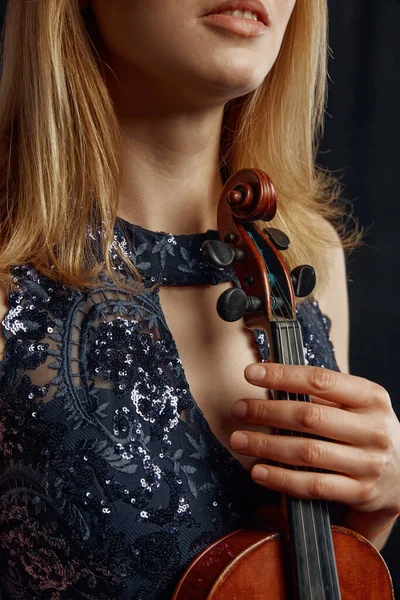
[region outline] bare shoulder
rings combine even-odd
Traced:
[[[0,325],[7,312],[8,308],[8,287],[4,283],[0,282]],[[5,341],[0,330],[0,359],[2,361],[5,347]]]
[[[336,359],[339,367],[342,372],[349,372],[349,311],[347,281],[346,263],[345,254],[338,234],[331,224],[323,219],[322,226],[325,229],[326,237],[329,243],[324,251],[326,253],[327,273],[327,280],[325,285],[316,297],[319,303],[322,312],[332,320],[331,339],[335,349]]]

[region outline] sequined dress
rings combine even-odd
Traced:
[[[8,312],[2,324],[6,345],[4,359],[0,364],[0,585],[3,600],[168,600],[186,565],[207,545],[231,530],[244,526],[258,506],[277,502],[278,496],[254,483],[245,469],[214,436],[190,391],[179,356],[160,304],[158,290],[136,296],[120,291],[105,278],[94,291],[80,292],[48,280],[29,264],[12,268],[18,291],[10,292]],[[125,251],[148,282],[160,281],[161,285],[217,284],[222,281],[237,281],[232,270],[218,271],[206,265],[199,252],[204,239],[218,239],[217,232],[176,236],[162,232],[153,232],[117,219],[114,241]],[[303,328],[306,356],[309,363],[337,370],[329,333],[329,320],[321,314],[317,303],[309,301],[298,307],[298,318]],[[255,341],[262,361],[269,357],[264,333],[255,331]]]

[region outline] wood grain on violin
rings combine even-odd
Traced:
[[[394,598],[390,574],[379,552],[362,536],[348,529],[331,525],[327,501],[305,500],[284,495],[282,499],[283,525],[273,532],[261,519],[257,528],[232,532],[209,546],[190,564],[174,593],[173,600],[263,600],[270,599],[327,600],[385,600]],[[271,221],[277,210],[276,192],[270,179],[263,171],[256,169],[243,169],[232,175],[225,184],[220,200],[218,214],[218,228],[221,241],[209,240],[203,246],[203,256],[216,268],[225,268],[232,264],[240,283],[240,288],[231,288],[222,294],[217,303],[218,314],[226,321],[235,321],[242,318],[247,329],[262,329],[268,337],[271,361],[283,364],[305,365],[302,334],[296,315],[295,297],[309,296],[315,286],[315,272],[311,266],[303,265],[289,272],[283,259],[283,253],[290,243],[285,234],[272,228],[260,227],[259,222]],[[288,394],[283,391],[273,391],[275,399],[311,402],[310,396]],[[285,436],[306,435],[288,431],[275,432]],[[299,470],[308,468],[290,467]]]

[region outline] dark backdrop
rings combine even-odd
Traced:
[[[331,84],[325,137],[319,162],[342,175],[345,197],[353,202],[355,214],[362,225],[371,229],[364,240],[365,245],[356,251],[348,260],[351,321],[351,372],[382,384],[391,395],[396,412],[400,417],[400,397],[397,384],[400,354],[397,340],[400,336],[400,284],[399,280],[400,208],[399,179],[400,105],[400,0],[328,0],[330,5],[330,44],[335,56],[330,62]],[[384,551],[395,585],[396,597],[400,598],[400,526],[397,526]]]

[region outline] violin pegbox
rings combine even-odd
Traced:
[[[262,300],[257,297],[247,295],[243,289],[237,288],[232,288],[224,291],[219,298],[217,304],[217,311],[220,317],[224,320],[230,322],[236,321],[244,317],[245,314],[254,310],[262,308]],[[206,240],[202,247],[202,254],[204,259],[213,267],[221,270],[231,266],[233,262],[237,262],[245,259],[245,254],[242,249],[218,240]],[[247,283],[251,285],[253,282],[250,275]]]
[[[255,169],[244,169],[237,172],[228,179],[222,192],[218,210],[218,229],[221,240],[209,240],[204,243],[202,249],[203,256],[208,263],[219,270],[233,266],[241,287],[224,291],[217,302],[217,311],[221,318],[227,321],[234,321],[244,318],[246,327],[268,329],[270,321],[280,319],[291,319],[295,317],[295,296],[302,297],[309,295],[315,286],[315,270],[308,265],[298,267],[289,273],[280,253],[290,248],[290,240],[285,233],[275,228],[260,228],[255,221],[270,221],[275,216],[277,207],[277,194],[272,182],[263,171]]]

